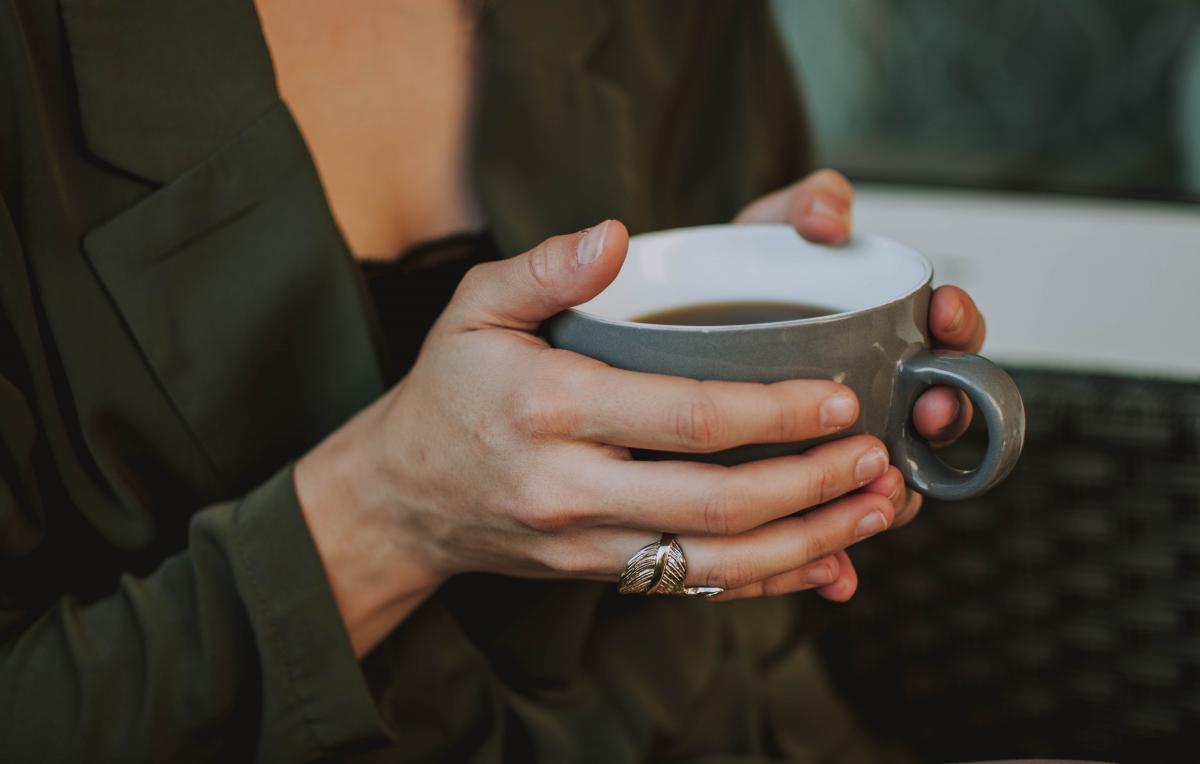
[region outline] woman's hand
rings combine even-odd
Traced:
[[[735,219],[735,223],[791,223],[802,236],[811,241],[835,245],[845,243],[851,235],[852,221],[853,188],[848,180],[835,170],[818,170],[797,183],[753,201]],[[930,307],[929,328],[935,348],[973,353],[979,352],[985,339],[985,322],[973,301],[961,288],[944,286],[935,290]],[[949,444],[962,435],[970,423],[973,413],[969,399],[959,391],[940,386],[929,389],[915,404],[913,415],[917,431],[937,446]]]
[[[791,223],[802,236],[811,241],[835,245],[845,243],[851,235],[853,192],[850,182],[838,172],[826,169],[815,172],[797,183],[753,201],[734,220],[739,223]],[[959,287],[943,286],[934,291],[930,307],[929,328],[935,348],[975,353],[981,349],[985,336],[985,321],[970,297]],[[963,392],[944,386],[936,386],[925,392],[914,405],[913,420],[918,432],[936,447],[951,443],[963,434],[970,423],[973,413],[970,401]],[[853,569],[846,557],[841,564],[842,577],[835,584],[821,590],[821,595],[838,600],[848,599],[856,585]],[[904,488],[903,508],[896,520],[897,527],[909,522],[919,511],[923,497]]]
[[[370,648],[446,578],[460,572],[483,571],[509,575],[617,581],[629,556],[664,532],[678,533],[689,564],[688,585],[725,587],[728,599],[839,584],[849,563],[842,550],[904,518],[909,500],[880,440],[869,436],[846,437],[796,455],[729,467],[687,461],[633,461],[629,448],[708,453],[744,444],[804,440],[840,431],[857,419],[859,405],[850,389],[830,381],[798,380],[768,385],[698,381],[618,370],[578,354],[551,348],[534,333],[541,321],[600,292],[616,275],[627,251],[627,232],[619,222],[611,221],[577,234],[557,237],[514,259],[477,266],[467,276],[425,343],[414,369],[399,385],[303,458],[296,467],[296,490],[354,645],[360,654]]]

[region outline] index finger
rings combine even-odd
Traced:
[[[570,436],[615,446],[687,453],[710,453],[752,443],[785,443],[820,437],[842,430],[858,419],[858,400],[848,387],[828,380],[790,380],[770,384],[715,381],[698,381],[674,376],[618,370],[598,362],[580,371],[570,384],[582,407],[574,418]]]

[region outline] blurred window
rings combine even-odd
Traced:
[[[860,180],[1092,194],[1200,202],[1200,0],[775,0],[774,8],[816,130],[820,160]]]

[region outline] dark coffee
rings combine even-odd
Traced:
[[[638,323],[689,326],[711,326],[757,324],[804,319],[835,314],[841,310],[823,306],[799,303],[760,301],[729,301],[693,304],[640,315],[630,320]]]

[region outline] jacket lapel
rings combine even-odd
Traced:
[[[61,0],[88,149],[112,166],[151,182],[151,190],[137,202],[89,230],[82,241],[85,254],[154,377],[229,492],[247,489],[307,448],[383,391],[380,361],[371,315],[359,274],[334,223],[306,145],[275,88],[273,71],[252,3],[247,0],[123,0],[119,2]]]
[[[83,136],[91,152],[117,170],[151,183],[149,195],[92,229],[84,239],[86,254],[162,387],[222,476],[236,483],[321,435],[381,391],[380,363],[371,314],[358,275],[334,224],[308,151],[277,91],[270,57],[251,0],[60,0],[77,86]],[[549,235],[579,229],[607,217],[619,217],[635,230],[646,227],[634,143],[637,139],[629,94],[604,63],[604,44],[615,36],[612,2],[539,3],[511,0],[496,5],[484,20],[484,76],[479,95],[474,164],[481,203],[494,237],[507,255],[523,251]],[[336,406],[320,402],[333,392]]]
[[[618,218],[638,228],[637,173],[629,148],[635,138],[629,97],[597,62],[597,51],[614,32],[614,14],[610,1],[536,2],[509,0],[497,4],[485,18],[483,79],[479,95],[474,162],[477,186],[488,223],[501,250],[510,256],[528,249],[546,237],[583,228],[609,216]]]
[[[252,2],[243,0],[60,0],[77,86],[84,137],[91,151],[107,163],[150,181],[165,183],[213,152],[278,100],[271,62]]]

